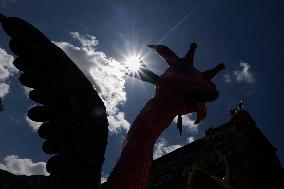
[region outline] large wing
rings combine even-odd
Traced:
[[[69,189],[76,188],[92,189],[99,188],[100,182],[101,167],[104,160],[104,155],[107,142],[108,126],[106,111],[105,106],[90,82],[73,62],[67,56],[60,48],[55,45],[39,31],[28,23],[16,17],[5,17],[0,14],[0,20],[5,31],[12,38],[9,44],[12,51],[18,56],[14,61],[14,65],[23,72],[20,77],[20,81],[23,85],[34,89],[29,93],[29,97],[42,105],[30,109],[28,113],[29,118],[35,121],[44,122],[38,130],[39,135],[46,140],[43,145],[43,150],[49,154],[56,154],[47,161],[47,170],[57,187]]]
[[[150,48],[155,50],[158,54],[164,58],[168,64],[170,66],[175,65],[173,64],[177,63],[178,59],[179,59],[177,55],[170,49],[166,46],[162,45],[148,45],[149,48],[150,46]]]

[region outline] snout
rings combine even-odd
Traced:
[[[193,100],[200,102],[211,102],[217,99],[219,95],[219,93],[217,89],[215,84],[212,81],[208,80],[204,80],[201,78],[200,80],[200,77],[195,77],[195,79],[193,80],[189,80],[185,83],[183,88],[182,89],[182,93],[185,93],[185,95]]]
[[[196,88],[192,93],[190,96],[195,100],[201,102],[211,102],[217,99],[219,95],[219,93],[214,84],[213,85],[209,87],[210,86],[206,87],[196,87]]]

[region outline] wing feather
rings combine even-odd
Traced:
[[[10,49],[18,56],[13,63],[19,70],[23,71],[19,79],[23,85],[34,89],[29,94],[29,98],[43,105],[31,108],[28,113],[29,118],[35,121],[44,122],[38,131],[39,135],[46,140],[43,145],[43,150],[47,153],[56,155],[50,158],[47,163],[47,170],[50,174],[50,176],[57,186],[70,189],[75,188],[99,188],[100,182],[100,174],[107,142],[108,128],[106,109],[103,102],[92,85],[80,70],[66,54],[39,31],[31,25],[23,20],[15,17],[5,17],[0,14],[0,20],[5,31],[12,39],[9,44]]]

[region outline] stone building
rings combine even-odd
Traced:
[[[221,183],[225,180],[230,184],[226,188],[241,189],[256,189],[284,188],[284,173],[276,153],[277,149],[272,145],[256,126],[255,122],[247,112],[243,110],[232,116],[230,121],[216,128],[211,128],[206,131],[206,136],[170,153],[159,158],[153,162],[148,188],[151,189],[188,189],[190,185],[191,173],[194,168],[199,168],[205,171],[210,175],[220,179]]]

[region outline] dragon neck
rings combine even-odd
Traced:
[[[142,110],[138,115],[132,125],[125,139],[120,156],[107,182],[108,189],[146,189],[147,185],[149,172],[153,159],[153,149],[155,142],[164,130],[168,128],[175,116],[173,110],[172,112],[170,107],[167,107],[167,103],[160,100],[156,97],[149,100]]]

